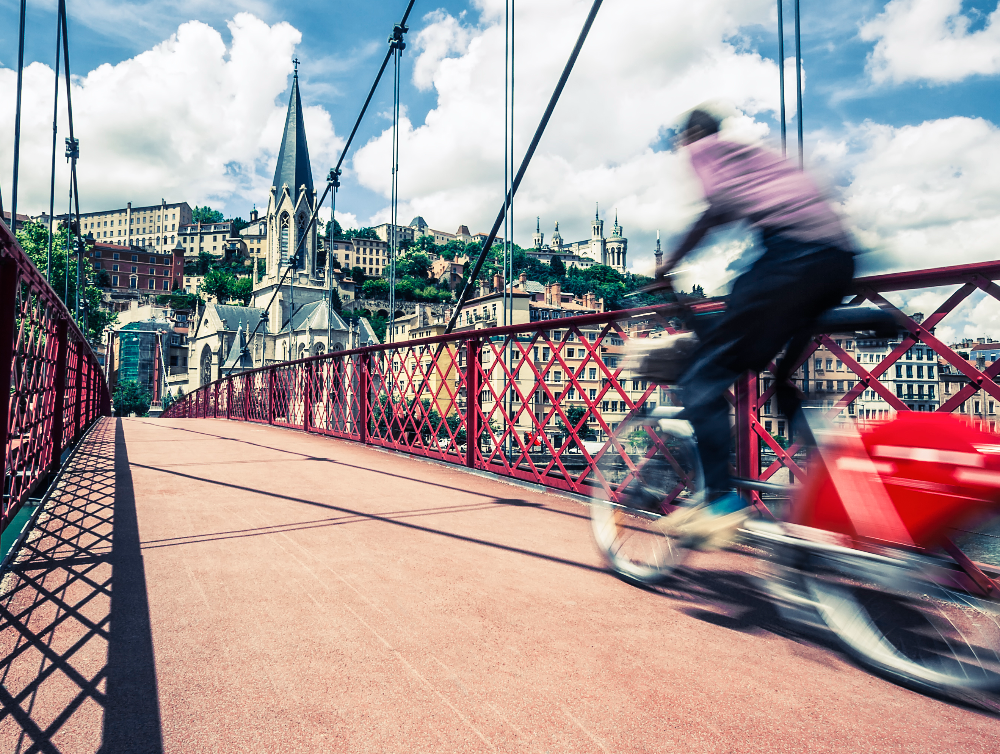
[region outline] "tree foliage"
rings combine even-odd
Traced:
[[[192,213],[192,222],[199,223],[216,223],[223,222],[224,218],[223,213],[213,209],[207,206],[196,206]]]
[[[139,416],[147,416],[151,402],[150,394],[134,380],[123,380],[116,386],[113,398],[116,415],[121,416],[128,416],[132,414]]]
[[[351,271],[351,277],[355,284],[363,286],[367,278],[367,276],[363,268],[359,266],[354,266]]]
[[[251,278],[247,277],[238,277],[231,287],[230,293],[230,297],[238,302],[243,306],[249,306],[253,293],[253,282]]]
[[[222,303],[228,300],[236,283],[235,277],[231,274],[218,269],[213,269],[208,271],[201,283],[200,290],[207,295],[213,297],[220,303]]]
[[[576,427],[587,412],[587,408],[583,406],[574,405],[567,408],[565,413],[570,426],[560,420],[559,425],[559,432],[563,438],[568,438],[571,436],[570,431],[570,427]],[[589,426],[589,422],[584,422],[576,431],[577,437],[582,440],[590,440],[596,437],[594,430]]]
[[[91,261],[84,256],[80,261],[81,327],[90,343],[99,343],[105,328],[117,321],[117,315],[104,306],[102,295],[97,283],[110,284],[110,276],[95,276]],[[67,229],[63,227],[54,233],[50,272],[50,280],[52,287],[73,315],[76,310],[77,280],[76,237],[69,237],[70,254],[67,258]],[[18,240],[27,255],[44,276],[46,271],[49,242],[48,226],[30,220],[17,233]]]
[[[378,240],[378,237],[373,227],[363,227],[363,228],[343,230],[337,237],[348,239],[365,239]]]

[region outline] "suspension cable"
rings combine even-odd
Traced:
[[[778,49],[779,64],[780,116],[780,127],[782,158],[786,158],[786,140],[787,142],[786,129],[785,92],[784,57],[784,45],[783,0],[777,0]]]
[[[406,46],[396,28],[390,42],[393,46],[394,83],[393,104],[391,189],[389,244],[390,259],[389,296],[389,314],[388,341],[393,343],[395,332],[395,307],[396,265],[398,253],[398,235],[397,231],[398,215],[398,163],[400,66],[402,51]]]
[[[61,19],[57,14],[57,32],[54,74],[53,128],[51,162],[50,195],[48,231],[49,238],[46,262],[46,279],[51,285],[51,264],[53,245],[54,205],[58,124],[58,101],[61,55],[61,42],[62,30]]]
[[[563,90],[603,1],[594,0],[594,2],[544,113],[525,154],[507,196],[513,197],[519,186]],[[484,262],[500,228],[505,217],[509,199],[505,197],[505,201],[484,244],[471,275],[467,279],[460,298],[445,331],[445,335],[452,331],[458,320],[461,311],[473,289]]]
[[[10,229],[16,233],[17,221],[16,217],[18,189],[20,136],[24,55],[26,4],[26,0],[21,0],[20,6],[18,63],[16,87],[16,104],[14,138],[12,187],[11,198],[11,222]]]
[[[338,177],[341,173],[341,168],[350,146],[370,103],[392,54],[391,46],[382,63],[366,99],[333,171]],[[305,231],[297,243],[295,253],[297,254],[317,221],[318,209],[322,205],[330,191],[335,187],[329,182],[315,208],[311,210],[310,218]],[[405,24],[415,0],[409,1],[401,21],[394,28],[394,34],[397,27],[401,36],[408,30]],[[279,280],[265,308],[265,313],[271,306],[291,268],[287,267]],[[261,324],[267,320],[260,318],[251,335],[255,336]],[[231,374],[236,364],[226,374]],[[61,5],[66,0],[60,0]],[[338,180],[336,186],[340,185]]]
[[[794,4],[795,24],[796,73],[797,95],[797,115],[798,137],[799,166],[801,171],[804,167],[803,120],[802,103],[802,68],[801,45],[800,14],[800,4],[799,0],[795,0]]]

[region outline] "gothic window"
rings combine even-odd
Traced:
[[[280,219],[279,241],[280,261],[280,265],[288,266],[289,252],[288,246],[289,242],[289,218],[287,214],[283,213]]]
[[[210,346],[207,343],[202,350],[200,372],[200,385],[208,385],[212,380],[211,372],[212,362],[212,354]]]

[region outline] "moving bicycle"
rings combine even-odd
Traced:
[[[602,485],[591,508],[595,540],[614,570],[629,580],[649,585],[667,580],[692,550],[718,548],[733,540],[747,544],[768,563],[764,587],[786,618],[827,628],[862,662],[898,680],[938,691],[995,692],[1000,689],[1000,624],[997,583],[965,555],[953,538],[956,531],[972,530],[1000,512],[1000,442],[947,414],[905,414],[865,432],[831,426],[820,409],[803,409],[790,378],[813,335],[824,332],[895,332],[898,326],[887,313],[866,307],[837,307],[849,288],[853,267],[850,244],[836,217],[808,176],[761,147],[732,144],[718,139],[718,120],[696,109],[681,138],[704,185],[709,207],[669,260],[664,274],[715,225],[745,218],[760,231],[766,252],[736,284],[723,312],[715,301],[679,307],[678,314],[692,334],[645,340],[639,376],[664,382],[664,361],[686,363],[675,371],[683,408],[664,406],[622,424],[596,462]],[[762,371],[784,349],[775,377],[779,410],[812,449],[808,483],[796,486],[783,522],[752,516],[753,493],[787,493],[777,485],[731,478],[729,471],[730,423],[727,390],[744,371]]]

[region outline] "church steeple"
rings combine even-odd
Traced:
[[[314,192],[314,187],[308,150],[301,102],[298,84],[297,70],[298,60],[296,65],[283,135],[277,162],[273,185],[279,193],[283,185],[288,185],[291,195],[295,197],[301,186],[305,185],[310,194]]]

